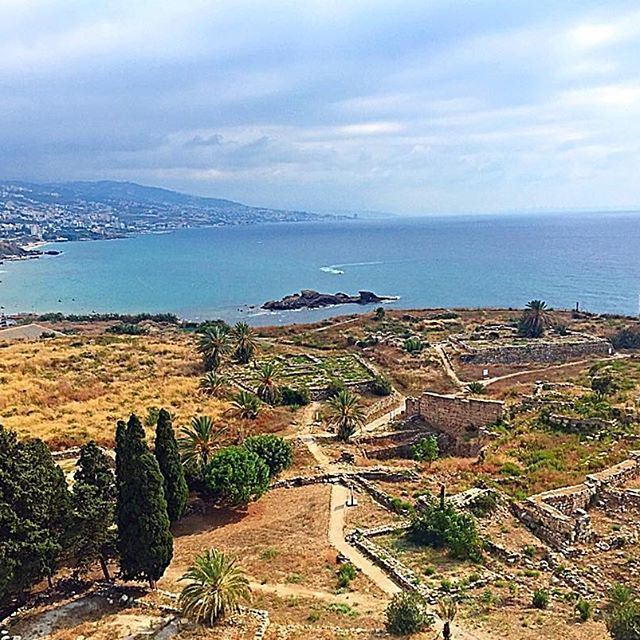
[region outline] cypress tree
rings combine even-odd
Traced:
[[[188,497],[188,489],[182,464],[169,412],[161,408],[158,417],[155,444],[155,455],[164,479],[164,485],[168,516],[172,523],[176,521],[184,514]]]
[[[162,475],[157,461],[147,448],[144,431],[139,419],[133,413],[124,429],[119,423],[116,435],[117,456],[116,470],[118,493],[117,511],[118,543],[122,574],[125,579],[146,579],[154,589],[156,581],[162,576],[172,557],[173,546]]]
[[[75,546],[80,568],[86,570],[94,561],[99,561],[105,578],[110,579],[107,563],[107,559],[113,556],[115,551],[115,537],[113,527],[115,520],[116,499],[117,495],[115,480],[109,459],[93,441],[92,441],[82,446],[74,476],[73,497],[76,541]]]
[[[62,470],[56,465],[46,445],[40,440],[18,442],[15,432],[7,431],[0,425],[0,602],[16,594],[21,600],[28,588],[46,576],[51,584],[51,577],[63,552],[68,546],[71,510],[70,496]]]

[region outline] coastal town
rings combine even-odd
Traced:
[[[50,242],[76,240],[113,239],[139,233],[163,232],[182,228],[247,224],[266,222],[306,221],[324,218],[311,213],[251,207],[227,200],[183,195],[176,192],[128,183],[106,181],[97,183],[61,183],[48,185],[13,182],[0,182],[0,257],[25,257],[16,248],[44,241]]]
[[[9,579],[3,595],[5,637],[38,638],[118,637],[266,639],[436,637],[486,640],[490,637],[616,639],[622,620],[631,615],[638,590],[638,530],[640,325],[634,318],[548,309],[544,302],[533,299],[524,310],[396,310],[384,309],[293,327],[252,329],[243,323],[184,323],[174,316],[19,316],[17,325],[0,332],[2,347],[0,413],[5,435],[14,432],[18,442],[35,437],[45,442],[74,502],[88,454],[103,460],[119,487],[112,499],[120,540],[110,551],[71,547],[44,570],[33,568],[28,582]],[[160,426],[175,444],[186,483],[179,508],[166,523],[172,550],[151,573],[125,552],[127,520],[117,496],[125,489],[123,440],[114,431],[118,419],[144,441],[143,455],[162,464]],[[216,562],[232,562],[228,606],[209,611],[206,623],[189,604],[189,578],[215,558],[203,555],[215,548]]]

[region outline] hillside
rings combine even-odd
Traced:
[[[13,258],[26,257],[29,253],[14,243],[0,240],[0,259],[7,258]]]
[[[117,237],[133,232],[157,231],[187,227],[318,220],[324,217],[312,213],[255,207],[228,200],[190,195],[155,187],[150,187],[128,182],[100,181],[39,184],[22,182],[0,182],[0,238],[21,242],[33,238],[48,240],[63,239],[88,239]]]

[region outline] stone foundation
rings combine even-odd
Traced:
[[[450,341],[461,350],[460,361],[469,364],[524,364],[532,362],[540,362],[547,363],[577,360],[592,355],[605,356],[613,354],[613,346],[606,340],[584,334],[573,334],[564,339],[559,338],[555,341],[545,340],[544,338],[516,341],[512,344],[498,344],[494,346],[486,345],[480,346],[474,345],[472,341],[466,341],[464,336],[451,336]]]
[[[459,455],[475,456],[485,443],[483,437],[483,429],[504,419],[504,403],[500,401],[467,397],[456,395],[442,395],[426,391],[417,398],[406,398],[406,415],[419,417],[427,425],[428,429],[444,434],[451,439],[453,446],[453,452]]]
[[[560,549],[576,543],[590,541],[593,537],[591,522],[587,511],[594,503],[609,509],[625,504],[628,508],[636,508],[640,503],[640,491],[631,490],[623,491],[617,489],[640,474],[640,452],[630,452],[630,458],[614,466],[597,473],[588,475],[583,483],[546,492],[532,496],[520,503],[513,504],[512,509],[517,518],[542,540]]]

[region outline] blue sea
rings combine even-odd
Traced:
[[[308,288],[326,292],[356,293],[360,288],[400,298],[390,305],[400,308],[441,307],[521,307],[531,298],[541,298],[554,307],[572,308],[578,301],[583,309],[601,312],[638,314],[640,287],[640,214],[598,214],[489,216],[436,218],[398,218],[385,220],[279,224],[180,230],[164,234],[141,235],[121,240],[61,243],[51,246],[64,252],[58,256],[0,264],[0,307],[6,312],[172,312],[189,319],[223,318],[231,322],[243,318],[254,324],[282,324],[312,321],[335,315],[367,310],[353,305],[318,310],[275,313],[262,312],[259,307],[265,301]]]

